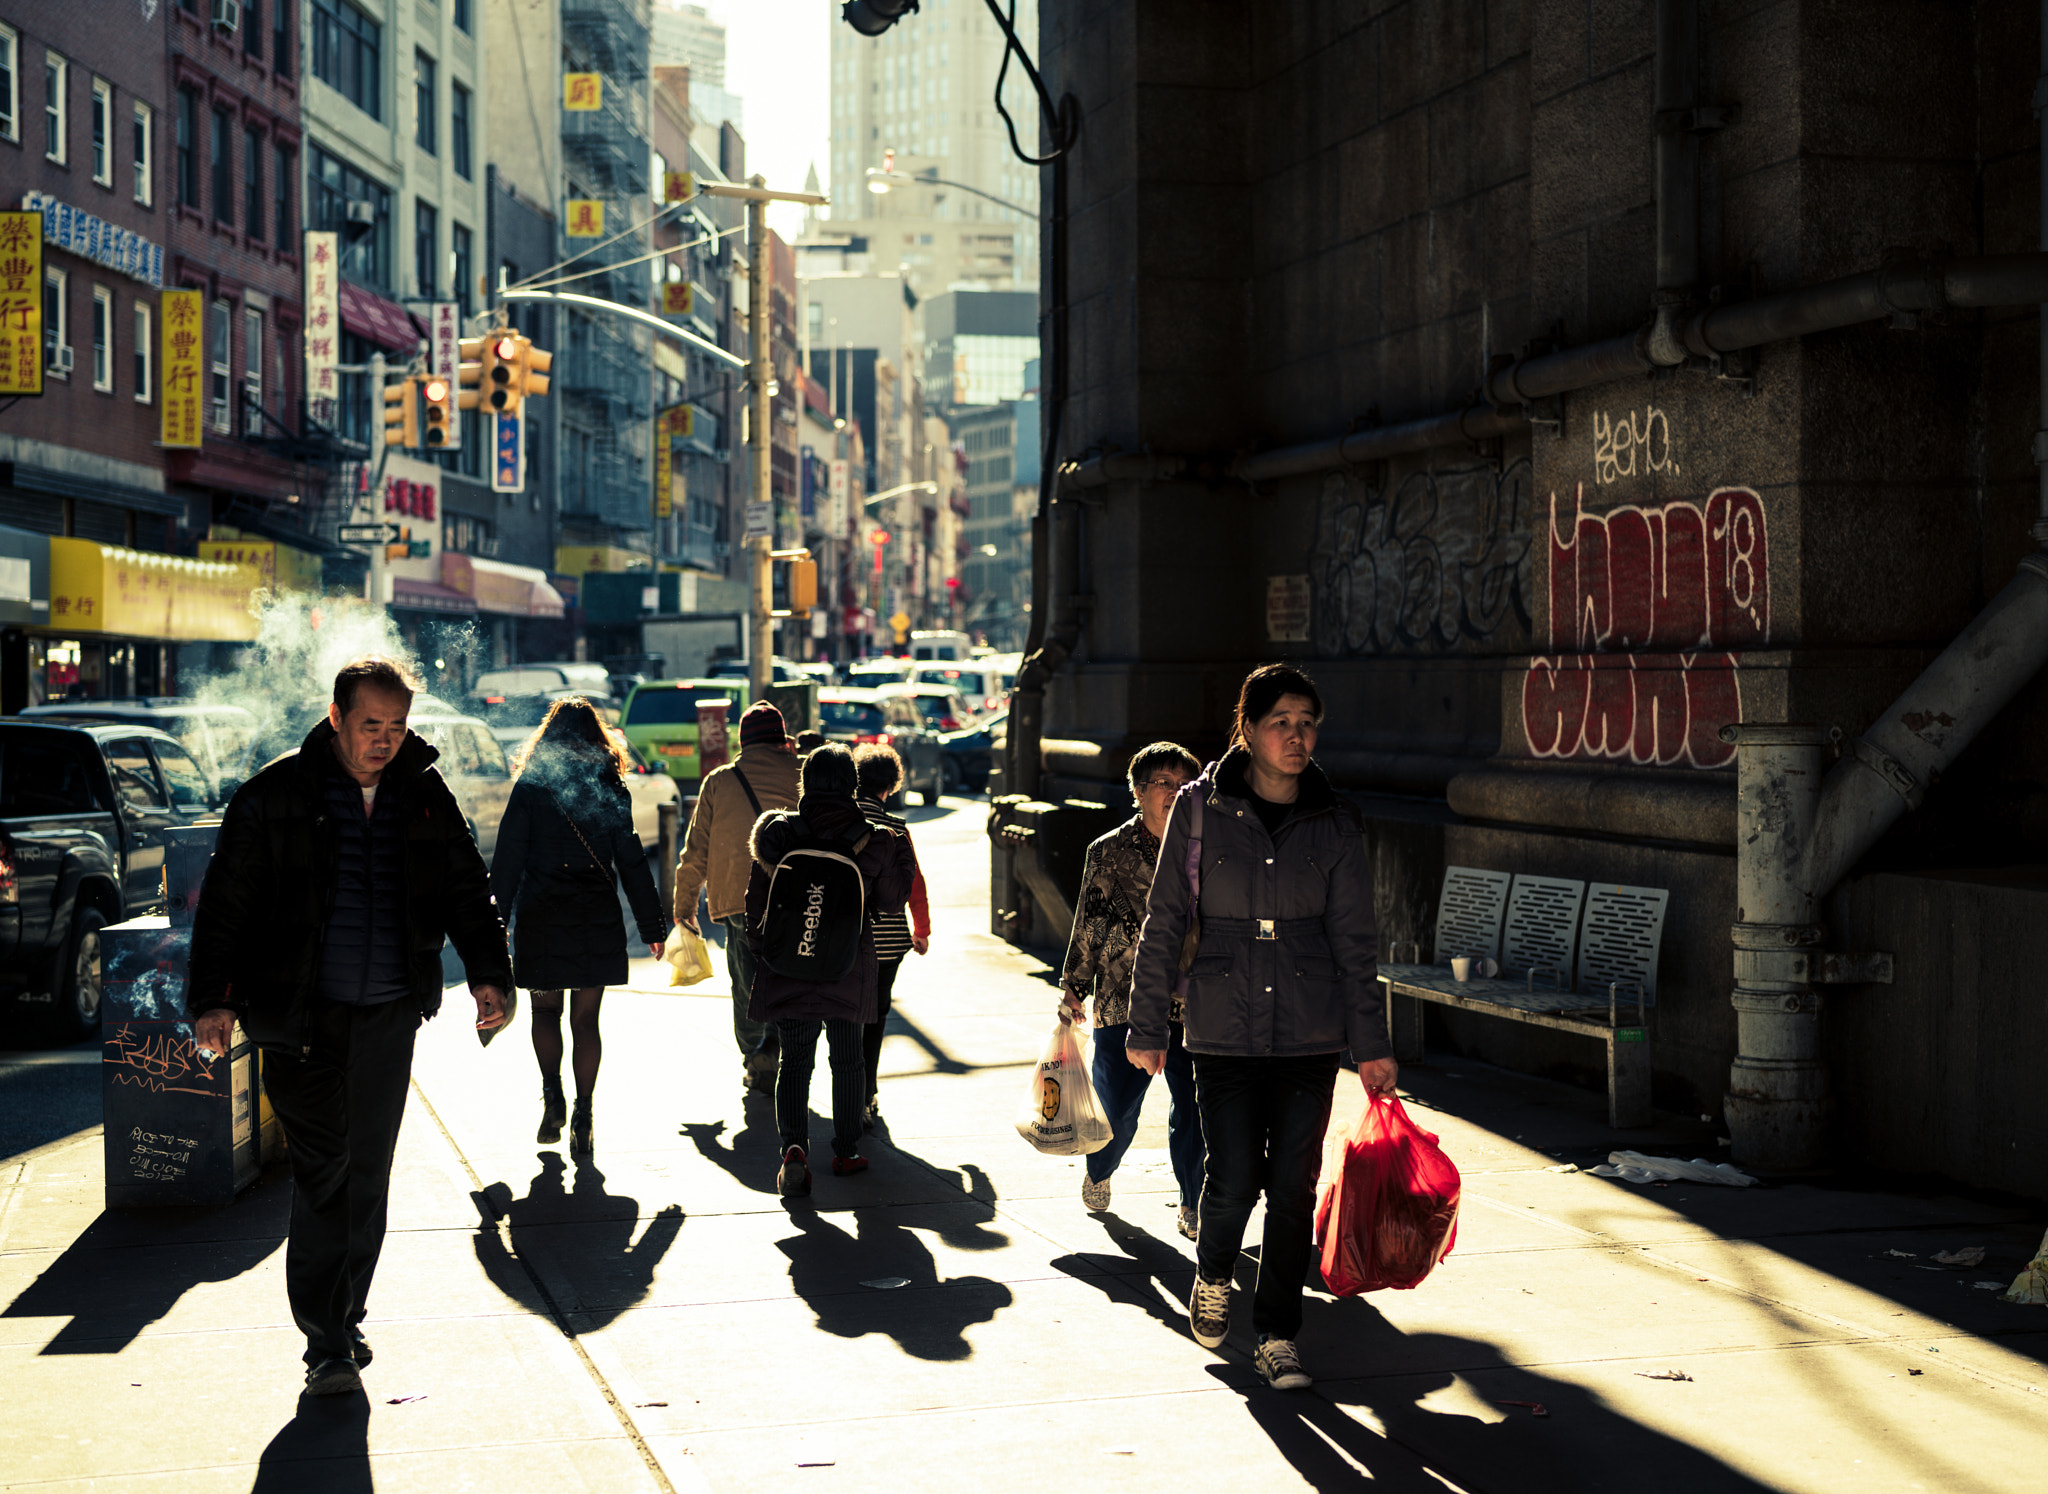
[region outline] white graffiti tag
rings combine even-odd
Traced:
[[[1664,412],[1650,405],[1639,415],[1631,410],[1613,418],[1597,410],[1593,416],[1594,458],[1596,485],[1605,485],[1631,476],[1658,474],[1678,475],[1669,422]]]

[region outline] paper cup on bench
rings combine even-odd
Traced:
[[[1461,983],[1468,981],[1471,977],[1474,960],[1471,956],[1463,955],[1452,956],[1451,967],[1454,980]]]

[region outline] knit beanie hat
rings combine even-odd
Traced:
[[[775,705],[767,701],[758,701],[747,709],[741,717],[739,732],[741,749],[759,743],[781,748],[787,744],[787,735],[784,717]]]

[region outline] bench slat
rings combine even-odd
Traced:
[[[1463,954],[1499,959],[1501,952],[1501,930],[1512,879],[1509,873],[1455,866],[1447,868],[1440,894],[1434,952],[1439,963]]]
[[[1604,995],[1610,983],[1617,981],[1640,981],[1647,1004],[1654,1004],[1661,933],[1668,903],[1668,892],[1663,889],[1596,883],[1588,887],[1575,984],[1585,991]]]
[[[1575,880],[1519,874],[1514,879],[1505,921],[1503,968],[1521,973],[1533,968],[1572,972],[1585,883]]]

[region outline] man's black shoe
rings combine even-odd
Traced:
[[[317,1396],[338,1395],[362,1392],[362,1384],[356,1364],[349,1358],[331,1357],[322,1360],[307,1369],[304,1394]]]
[[[365,1336],[360,1328],[352,1328],[350,1332],[352,1360],[359,1369],[371,1365],[373,1358],[373,1351]]]

